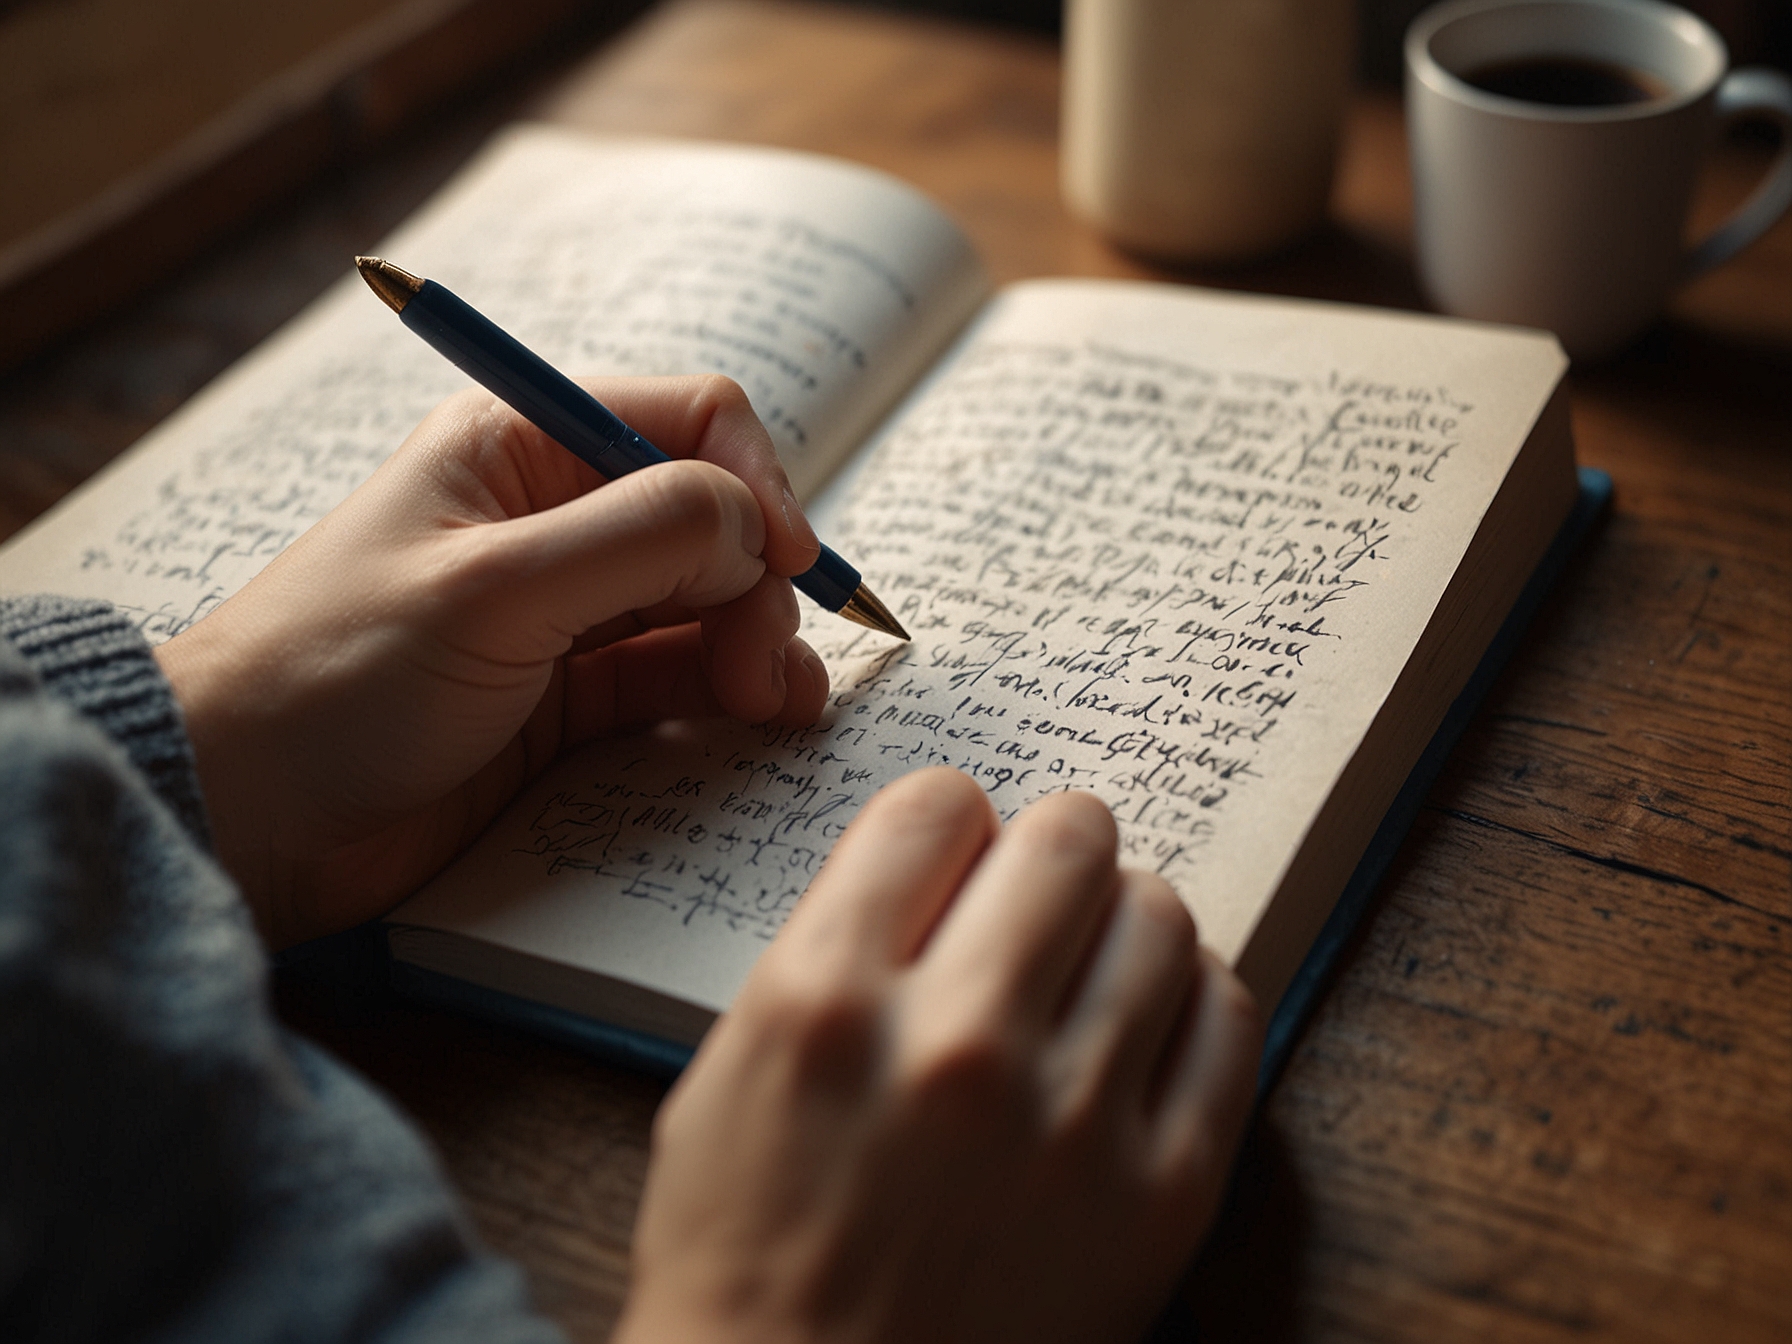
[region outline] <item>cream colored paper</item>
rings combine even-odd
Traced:
[[[962,234],[918,193],[870,169],[780,151],[659,141],[603,141],[538,126],[508,132],[378,250],[405,268],[444,283],[557,366],[575,374],[729,373],[745,386],[800,491],[813,490],[956,332],[983,295],[982,271]],[[431,407],[469,382],[368,292],[345,256],[345,278],[293,323],[228,372],[93,481],[0,550],[0,590],[103,597],[135,611],[151,639],[168,638],[212,609],[371,473]]]
[[[924,764],[951,764],[978,779],[1005,817],[1054,789],[1090,788],[1115,809],[1126,863],[1162,872],[1183,892],[1210,943],[1272,1000],[1441,712],[1563,516],[1574,487],[1566,434],[1478,554],[1464,587],[1463,557],[1557,386],[1566,361],[1549,337],[1402,315],[1122,283],[1059,281],[1005,290],[819,513],[830,536],[916,636],[901,646],[807,609],[806,634],[828,659],[836,689],[823,725],[806,731],[709,724],[603,746],[556,768],[457,865],[392,917],[399,924],[469,936],[543,962],[566,962],[719,1011],[857,810],[880,785]],[[1379,714],[1395,765],[1333,799]],[[1288,876],[1318,816],[1345,865],[1308,855],[1315,877]],[[427,965],[450,943],[420,935],[408,946]],[[1454,605],[1409,667],[1448,590]],[[1268,911],[1301,906],[1282,928],[1263,931]],[[1403,672],[1420,684],[1386,706]]]
[[[636,373],[718,369],[740,378],[804,488],[821,481],[903,391],[920,386],[818,502],[817,523],[917,635],[899,646],[807,606],[805,632],[829,660],[836,690],[823,725],[803,731],[688,724],[602,746],[557,766],[448,871],[395,914],[394,950],[418,964],[688,1041],[724,1006],[858,807],[882,784],[922,764],[949,763],[976,777],[1005,816],[1057,788],[1091,788],[1116,810],[1126,859],[1176,882],[1212,944],[1270,999],[1308,944],[1392,794],[1567,508],[1574,484],[1555,342],[1532,334],[1359,309],[1114,282],[1032,282],[999,295],[944,361],[934,357],[981,300],[983,275],[962,235],[919,195],[866,169],[775,151],[662,142],[603,142],[534,127],[503,139],[380,250],[448,284],[553,361],[573,371]],[[173,635],[225,598],[366,476],[463,376],[408,332],[352,277],[0,554],[0,589],[100,596],[134,609],[152,639]]]

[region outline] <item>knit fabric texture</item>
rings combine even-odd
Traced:
[[[333,1059],[282,1029],[268,1006],[265,958],[242,900],[207,851],[205,811],[178,707],[147,646],[124,615],[101,603],[0,598],[0,1339],[13,1344],[83,1344],[87,1341],[312,1341],[483,1341],[546,1344],[560,1335],[532,1311],[519,1272],[479,1250],[425,1143],[385,1099]]]

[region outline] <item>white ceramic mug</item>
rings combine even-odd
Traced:
[[[1649,325],[1678,284],[1723,262],[1767,229],[1792,203],[1792,83],[1776,72],[1753,68],[1726,74],[1727,53],[1721,38],[1698,17],[1658,0],[1455,0],[1423,12],[1410,26],[1405,41],[1407,114],[1413,168],[1420,281],[1437,307],[1455,315],[1552,329],[1577,360],[1613,353]],[[1689,248],[1684,235],[1697,168],[1721,120],[1743,115],[1767,117],[1780,124],[1781,149],[1764,182],[1734,216],[1703,242]],[[1548,59],[1597,63],[1634,72],[1646,93],[1639,101],[1566,107],[1489,92],[1469,81],[1494,67]]]

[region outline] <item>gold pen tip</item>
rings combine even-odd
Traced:
[[[911,636],[882,603],[864,584],[860,584],[851,597],[839,610],[837,614],[857,624],[904,641],[911,641]]]
[[[357,268],[368,285],[393,311],[401,313],[411,298],[421,291],[424,281],[382,258],[358,255],[355,259]]]

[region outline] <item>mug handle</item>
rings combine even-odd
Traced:
[[[1688,258],[1686,276],[1692,279],[1728,260],[1772,226],[1792,203],[1792,81],[1775,71],[1757,66],[1731,72],[1723,81],[1716,94],[1716,115],[1725,121],[1746,114],[1762,116],[1778,125],[1780,141],[1776,157],[1764,181],[1727,221],[1695,247]]]

